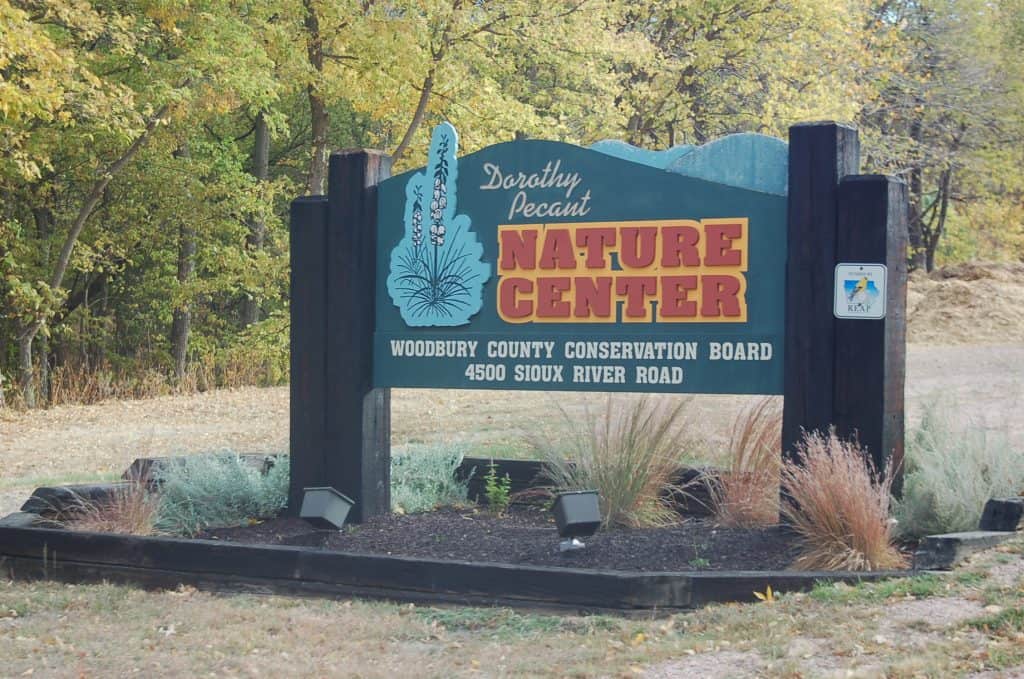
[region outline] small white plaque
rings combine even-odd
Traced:
[[[836,318],[847,319],[881,319],[885,317],[886,309],[886,294],[887,272],[886,266],[881,264],[855,263],[840,263],[835,266],[835,291],[834,314]]]

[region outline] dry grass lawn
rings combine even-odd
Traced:
[[[619,677],[886,677],[1019,676],[1024,669],[1024,535],[1016,541],[979,557],[952,574],[858,586],[824,586],[810,594],[783,595],[773,603],[715,606],[692,612],[644,620],[546,615],[495,608],[436,608],[361,601],[330,601],[244,595],[214,595],[193,590],[150,592],[110,585],[70,586],[52,583],[0,583],[0,676],[92,677],[273,676],[441,677],[602,676]]]
[[[20,412],[0,409],[0,513],[13,512],[31,490],[38,485],[115,478],[137,457],[183,454],[229,449],[241,452],[286,452],[288,433],[288,390],[284,387],[267,389],[250,388],[138,401],[112,401],[89,406],[62,406],[43,411]],[[415,444],[465,444],[477,454],[511,458],[527,453],[523,432],[559,420],[554,400],[572,412],[589,407],[601,413],[604,396],[600,394],[431,390],[393,390],[393,447]],[[1024,421],[1018,415],[1024,404],[1024,344],[1005,345],[908,346],[907,413],[913,422],[923,401],[939,395],[956,400],[961,417],[1006,429],[1018,446],[1024,447]],[[689,413],[694,435],[707,441],[702,458],[714,460],[726,446],[733,419],[752,398],[732,396],[702,396],[695,399]]]
[[[0,676],[93,677],[128,676],[426,676],[848,677],[1024,676],[1024,536],[1000,550],[983,555],[954,574],[858,587],[825,587],[810,595],[788,595],[771,604],[717,606],[690,613],[647,620],[540,615],[499,609],[414,607],[380,602],[307,600],[247,595],[220,596],[189,590],[150,593],[112,585],[80,586],[0,581]],[[243,390],[24,413],[0,411],[0,514],[14,511],[36,484],[116,477],[135,457],[227,449],[272,452],[287,449],[287,389]],[[429,391],[395,391],[393,445],[467,442],[477,452],[499,456],[525,452],[521,431],[556,419],[551,397],[569,409],[600,408],[601,396]],[[940,393],[960,401],[960,415],[1004,428],[1018,445],[1024,444],[1024,422],[1017,415],[1024,400],[1024,345],[910,346],[907,391],[911,421],[925,398]],[[704,397],[696,402],[693,428],[708,441],[709,456],[727,440],[731,418],[749,400],[737,397]]]

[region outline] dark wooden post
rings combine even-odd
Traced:
[[[783,456],[792,457],[803,430],[827,431],[833,420],[834,368],[833,280],[836,260],[837,210],[837,195],[839,183],[844,176],[857,173],[859,168],[859,143],[856,129],[832,122],[802,124],[791,127],[789,138],[788,254],[786,277],[786,321],[783,432],[782,436]]]
[[[377,151],[357,150],[331,154],[328,181],[326,334],[327,338],[325,420],[326,475],[321,485],[330,485],[356,501],[348,519],[354,523],[390,511],[390,390],[372,388],[372,360],[376,291],[376,185],[390,175],[391,157]]]
[[[390,390],[372,388],[372,352],[374,325],[376,246],[376,185],[390,174],[390,158],[380,152],[362,150],[333,154],[330,160],[328,196],[300,198],[291,204],[291,375],[290,434],[291,470],[288,513],[297,516],[305,487],[332,486],[356,501],[347,519],[353,523],[390,510]]]
[[[898,496],[902,487],[902,466],[904,446],[904,401],[908,230],[906,185],[896,178],[879,175],[847,176],[839,185],[839,226],[836,248],[837,262],[885,264],[887,268],[886,311],[883,319],[835,319],[834,412],[833,422],[840,437],[857,439],[866,448],[879,472],[892,463],[895,475],[892,493]]]
[[[290,258],[291,262],[290,311],[290,483],[287,512],[297,516],[301,505],[303,488],[322,485],[326,475],[329,452],[325,445],[325,420],[327,335],[326,328],[326,241],[328,209],[326,196],[300,198],[292,202],[290,214]]]

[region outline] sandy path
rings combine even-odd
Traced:
[[[12,511],[35,485],[120,474],[136,457],[193,453],[228,449],[240,452],[278,452],[287,450],[288,390],[251,388],[139,401],[118,401],[89,406],[66,406],[26,413],[0,411],[0,515]],[[589,403],[600,409],[601,394],[540,395],[532,392],[481,392],[429,390],[396,390],[393,397],[393,444],[397,447],[409,444],[465,442],[498,457],[523,447],[521,432],[558,419],[556,403],[575,411]],[[907,387],[908,417],[912,423],[919,415],[922,402],[943,396],[957,402],[957,416],[1007,431],[1016,445],[1024,447],[1024,420],[1016,416],[1024,402],[1024,344],[1005,345],[909,346]],[[710,440],[712,449],[725,440],[733,414],[749,400],[742,397],[698,397],[694,405],[694,420],[701,436]]]
[[[948,398],[954,402],[961,421],[969,420],[992,429],[1005,431],[1017,447],[1024,449],[1024,420],[1018,416],[1024,404],[1024,344],[1007,345],[909,346],[906,393],[911,421],[918,415],[921,403],[934,398]]]

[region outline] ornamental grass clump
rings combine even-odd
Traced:
[[[563,425],[555,436],[542,434],[528,436],[528,441],[544,464],[544,473],[556,492],[575,490],[598,490],[603,526],[645,527],[672,524],[679,519],[672,500],[674,495],[685,494],[685,489],[674,483],[684,454],[689,446],[682,434],[686,410],[691,399],[678,399],[673,403],[644,397],[630,401],[609,397],[603,415],[596,417],[588,409],[583,418],[573,417],[558,405]]]
[[[805,434],[796,451],[798,461],[788,460],[782,465],[781,482],[783,492],[791,499],[781,503],[781,513],[800,536],[801,551],[793,566],[803,570],[841,570],[862,571],[898,568],[905,565],[904,557],[893,544],[892,525],[889,514],[892,469],[877,475],[864,449],[854,442],[840,441],[832,430],[828,435],[817,433]]]
[[[920,422],[906,437],[906,466],[902,499],[894,506],[898,532],[902,537],[913,538],[933,534],[976,530],[986,502],[991,498],[1008,497],[1024,494],[1024,453],[1013,449],[1005,433],[990,430],[973,423],[957,427],[954,405],[950,402],[934,401],[925,404]]]
[[[94,532],[106,532],[136,535],[151,535],[157,532],[156,525],[160,509],[160,501],[157,495],[149,490],[144,482],[133,479],[117,486],[107,497],[96,499],[77,496],[60,518],[60,522],[74,530]]]
[[[269,457],[262,470],[235,453],[217,453],[175,458],[162,461],[156,466],[153,475],[160,488],[160,508],[156,528],[171,533],[193,535],[207,528],[243,525],[251,521],[275,516],[286,506],[288,495],[289,471],[289,458],[285,455]]]
[[[782,413],[778,399],[764,398],[743,411],[735,421],[729,443],[731,461],[729,470],[723,474],[708,472],[701,477],[708,490],[711,509],[717,523],[722,526],[752,528],[772,526],[779,522],[779,479],[781,463],[781,435]]]

